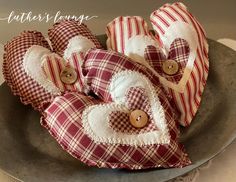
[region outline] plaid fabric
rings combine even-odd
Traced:
[[[41,111],[44,109],[45,104],[48,104],[54,96],[47,92],[46,92],[44,88],[31,78],[27,75],[23,67],[23,59],[26,52],[32,45],[39,45],[50,49],[47,42],[40,32],[34,31],[25,31],[11,41],[5,45],[5,50],[3,68],[3,72],[5,79],[7,83],[11,88],[13,93],[20,96],[22,103],[27,104],[32,104],[33,108]]]
[[[140,109],[148,113],[148,110],[150,110],[150,106],[149,101],[144,89],[140,87],[132,87],[127,91],[126,95],[127,107],[131,110]]]
[[[66,49],[70,39],[78,35],[81,35],[87,38],[93,42],[95,44],[96,48],[100,48],[102,47],[98,40],[91,32],[85,24],[81,24],[77,21],[73,20],[64,20],[60,22],[54,24],[53,28],[49,29],[48,33],[50,41],[51,41],[52,45],[54,51],[61,56],[63,56],[65,49]]]
[[[145,133],[153,131],[158,130],[158,126],[156,126],[153,120],[153,118],[151,108],[148,97],[145,93],[145,89],[138,87],[131,87],[127,92],[126,98],[128,110],[129,109],[131,113],[134,110],[138,109],[143,111],[147,114],[149,119],[148,124],[144,127],[139,129],[134,127],[130,124],[129,117],[130,113],[126,113],[119,111],[113,111],[109,116],[109,125],[114,131],[119,132],[130,134],[136,134]]]
[[[188,78],[185,78],[188,80],[182,93],[163,85],[174,100],[176,106],[180,112],[181,116],[179,120],[179,123],[184,126],[188,126],[191,122],[199,107],[202,96],[206,83],[208,75],[209,69],[208,50],[208,46],[205,32],[203,28],[196,18],[189,12],[186,6],[183,3],[177,2],[176,3],[163,5],[163,6],[151,13],[150,20],[155,31],[157,36],[164,46],[167,39],[166,32],[171,25],[180,23],[184,23],[193,29],[189,32],[183,28],[178,30],[179,29],[174,29],[172,35],[177,35],[177,31],[178,32],[188,33],[189,38],[193,37],[192,33],[197,33],[197,40],[193,42],[197,43],[197,50],[193,53],[197,56],[194,61],[194,65]],[[177,38],[181,38],[181,34],[179,34]],[[184,65],[180,65],[181,67],[185,67],[185,63]],[[181,59],[181,57],[178,58]]]
[[[100,101],[75,93],[68,93],[63,96],[57,97],[45,111],[44,116],[41,121],[42,125],[47,128],[50,133],[66,151],[76,158],[89,165],[94,166],[112,168],[142,169],[149,168],[162,167],[166,168],[171,167],[183,167],[191,163],[184,151],[183,146],[177,143],[176,138],[178,134],[178,130],[173,119],[167,119],[171,140],[169,144],[161,145],[163,144],[158,144],[139,146],[122,145],[118,144],[98,143],[94,142],[84,131],[81,120],[81,115],[83,111],[87,106],[96,104]]]
[[[86,83],[86,87],[88,87],[87,89],[92,91],[106,102],[111,101],[111,99],[109,91],[109,84],[112,77],[115,73],[125,70],[130,70],[139,72],[145,75],[150,79],[153,84],[154,85],[158,86],[159,91],[160,90],[167,95],[164,90],[159,87],[160,83],[158,78],[153,75],[150,70],[149,70],[144,66],[140,64],[133,62],[132,60],[125,56],[121,54],[114,51],[107,51],[99,49],[91,49],[85,56],[85,60],[83,65],[82,66],[82,71],[85,77],[84,78],[84,83]]]
[[[184,39],[178,38],[174,40],[170,47],[170,50],[167,58],[161,50],[153,46],[148,46],[145,51],[145,58],[149,63],[159,74],[167,79],[167,80],[178,84],[182,77],[184,72],[184,70],[188,61],[188,58],[190,53],[190,49],[188,43]],[[179,68],[178,72],[174,75],[170,75],[166,74],[165,73],[162,68],[162,66],[165,61],[166,60],[170,60],[168,59],[175,60],[178,64]]]
[[[66,61],[62,58],[59,56],[55,54],[52,54],[45,57],[42,66],[42,70],[43,68],[44,72],[50,81],[51,80],[55,85],[55,86],[59,88],[61,92],[70,91],[77,91],[81,92],[82,90],[83,85],[82,80],[83,76],[82,75],[80,62],[81,58],[81,55],[76,53],[73,53],[71,59]],[[60,75],[61,73],[66,67],[69,67],[74,68],[78,75],[77,80],[74,84],[66,84],[61,81]]]

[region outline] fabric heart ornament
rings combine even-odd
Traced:
[[[159,77],[162,84],[174,100],[177,107],[181,114],[179,121],[181,125],[186,126],[190,125],[191,122],[199,107],[203,91],[205,87],[209,69],[208,50],[208,46],[205,33],[202,27],[193,15],[189,12],[184,4],[176,2],[178,3],[166,4],[151,14],[150,19],[153,27],[162,43],[161,51],[149,46],[146,50],[146,59],[154,69],[153,71],[160,75]],[[173,60],[170,65],[174,67],[166,71],[163,70],[163,65],[165,68],[165,61],[169,59]],[[169,71],[174,74],[171,75],[167,74]],[[165,52],[165,57],[162,52]]]
[[[190,52],[190,48],[189,47],[188,42],[183,39],[179,38],[178,38],[173,41],[170,46],[170,50],[167,56],[166,56],[162,50],[162,49],[152,46],[148,46],[145,50],[144,58],[148,61],[149,64],[159,75],[172,82],[178,84],[180,80],[181,80],[184,73],[185,68],[187,64]]]
[[[50,103],[52,99],[60,93],[60,92],[52,83],[48,82],[40,66],[41,61],[41,57],[51,52],[48,44],[46,40],[40,32],[32,31],[25,31],[18,36],[14,37],[12,41],[8,42],[5,46],[4,60],[3,65],[3,72],[6,82],[11,88],[13,94],[20,96],[22,103],[27,104],[31,104],[34,109],[41,111]],[[35,73],[37,73],[38,77],[35,77]]]
[[[49,31],[53,49],[62,55],[65,51],[64,59],[57,54],[52,52],[48,43],[41,33],[36,31],[26,31],[17,36],[5,45],[3,72],[6,82],[11,88],[13,93],[20,96],[22,103],[27,104],[31,104],[35,110],[43,111],[48,104],[57,96],[66,91],[80,91],[82,88],[80,73],[78,64],[81,64],[82,59],[84,53],[91,48],[97,47],[101,47],[100,43],[85,25],[80,25],[78,21],[70,20],[66,20],[55,24]],[[73,72],[77,79],[75,80],[74,84],[66,84],[62,81],[62,77],[68,80],[66,76],[72,76],[72,74],[64,72],[65,76],[61,75],[61,73],[66,70],[73,69]],[[77,61],[73,58],[79,59]],[[76,56],[73,54],[79,54]]]
[[[154,131],[159,130],[155,122],[153,117],[152,110],[147,93],[146,93],[144,88],[140,87],[131,87],[131,88],[127,90],[125,97],[125,105],[128,110],[127,111],[129,112],[115,111],[111,112],[109,116],[109,126],[114,130],[117,132],[121,132],[127,134],[136,134]],[[134,114],[137,113],[137,115],[135,115],[132,119],[132,114]],[[141,128],[139,129],[136,128]]]
[[[61,92],[72,91],[76,91],[80,92],[84,89],[82,88],[83,76],[81,75],[80,64],[81,66],[83,60],[83,56],[82,53],[78,53],[78,55],[74,55],[77,53],[73,53],[70,60],[66,60],[62,58],[58,55],[54,53],[52,54],[44,55],[41,66],[47,78],[52,82],[53,82],[56,87],[60,89]]]

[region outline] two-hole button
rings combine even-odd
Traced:
[[[131,125],[135,127],[136,128],[140,128],[144,127],[147,123],[148,121],[148,117],[146,113],[144,111],[140,110],[136,110],[132,111],[129,117]]]
[[[66,84],[74,84],[76,82],[77,78],[77,73],[74,69],[70,67],[67,67],[61,71],[60,76],[61,81]]]
[[[165,74],[169,75],[173,75],[177,73],[179,69],[179,67],[178,63],[174,60],[167,60],[163,62],[162,67],[163,70]]]

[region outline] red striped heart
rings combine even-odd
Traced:
[[[82,64],[83,57],[82,53],[73,53],[70,59],[69,60],[65,60],[61,57],[58,55],[54,53],[50,54],[49,54],[43,58],[42,65],[41,65],[44,72],[49,80],[53,82],[55,85],[55,86],[59,88],[61,92],[70,91],[82,91],[83,79],[83,78],[80,65]],[[61,72],[66,69],[64,68],[73,68],[74,70],[77,74],[77,80],[72,84],[68,84],[64,83],[61,79]]]

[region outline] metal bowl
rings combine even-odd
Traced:
[[[88,167],[72,157],[64,151],[62,149],[43,127],[41,127],[39,121],[40,115],[30,107],[21,104],[18,97],[14,97],[5,83],[0,88],[0,139],[1,143],[0,152],[0,168],[17,178],[22,180],[32,182],[53,181],[62,182],[89,181],[103,182],[108,181],[119,182],[134,181],[138,182],[145,181],[165,181],[184,174],[203,164],[218,154],[235,139],[236,135],[236,121],[235,123],[236,114],[235,110],[236,106],[236,84],[235,80],[236,70],[236,52],[213,40],[209,40],[210,50],[210,70],[208,82],[204,92],[200,108],[191,126],[187,128],[181,128],[181,140],[185,145],[193,164],[187,167],[180,169],[158,169],[138,171],[134,171],[107,169],[101,169],[94,167]],[[106,39],[105,35],[98,38],[104,43]]]

